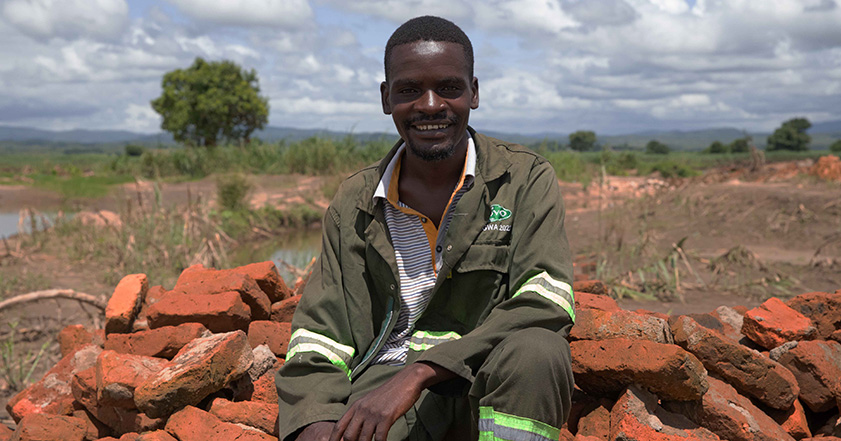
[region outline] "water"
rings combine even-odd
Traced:
[[[296,231],[290,234],[267,240],[263,242],[250,247],[242,247],[236,250],[231,256],[233,266],[269,260],[274,262],[283,280],[289,285],[295,284],[295,276],[287,268],[283,262],[303,270],[310,262],[313,257],[318,257],[321,249],[321,230],[317,229]]]

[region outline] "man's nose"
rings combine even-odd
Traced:
[[[433,90],[427,90],[416,102],[416,107],[421,111],[427,113],[432,113],[432,114],[440,112],[444,106],[444,100]]]

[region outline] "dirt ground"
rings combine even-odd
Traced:
[[[770,296],[786,297],[810,291],[833,291],[841,289],[841,182],[821,180],[803,173],[809,164],[788,163],[771,165],[759,174],[740,169],[713,170],[700,177],[672,181],[638,177],[611,177],[583,188],[580,184],[561,183],[567,209],[566,230],[576,258],[576,272],[628,288],[618,300],[627,310],[640,308],[672,314],[710,311],[721,305],[755,306]],[[0,355],[14,340],[18,357],[36,353],[47,342],[44,354],[31,378],[36,381],[59,357],[55,336],[62,327],[73,323],[96,324],[98,310],[71,300],[48,300],[0,311]],[[74,261],[56,244],[16,252],[16,238],[8,240],[12,253],[0,242],[0,278],[16,277],[27,291],[52,288],[68,288],[106,298],[114,288],[98,281],[91,263]],[[324,209],[328,201],[321,189],[336,182],[336,178],[293,176],[255,176],[251,202],[257,206],[269,204],[281,207],[301,202]],[[0,186],[0,204],[5,212],[30,207],[43,211],[64,203],[56,195],[27,187]],[[201,198],[212,202],[215,192],[215,181],[211,179],[160,186],[160,199],[167,204],[181,204]],[[148,201],[156,192],[152,183],[127,184],[104,199],[85,202],[81,208],[118,210],[128,197]],[[677,276],[654,287],[651,278],[662,261],[672,262]],[[0,376],[0,423],[12,424],[3,407],[14,391]]]

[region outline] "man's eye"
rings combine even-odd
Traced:
[[[399,90],[399,93],[404,94],[413,94],[417,92],[417,89],[411,88],[404,88]]]

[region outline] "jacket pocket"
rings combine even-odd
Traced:
[[[508,269],[508,246],[504,246],[485,244],[479,244],[470,246],[454,270],[459,273],[467,273],[475,271],[490,270],[502,273],[507,273]]]
[[[451,275],[449,295],[441,306],[462,324],[465,329],[472,329],[485,319],[493,307],[502,302],[508,291],[508,246],[480,245],[473,245],[468,250],[454,269]]]

